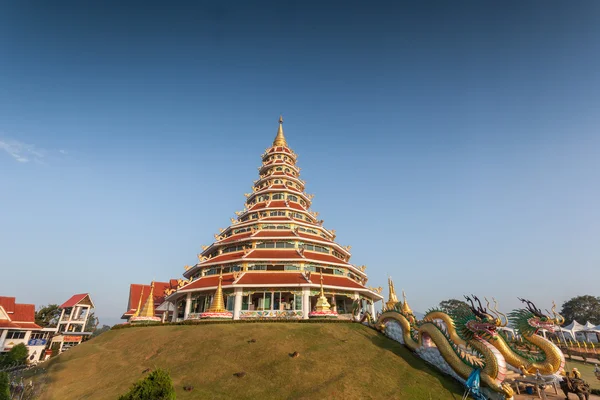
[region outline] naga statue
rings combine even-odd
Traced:
[[[519,300],[525,304],[527,308],[519,309],[512,311],[507,318],[496,310],[494,311],[505,318],[499,326],[506,326],[510,322],[531,349],[527,351],[508,340],[507,336],[503,333],[490,343],[500,351],[507,363],[516,370],[523,370],[531,375],[537,371],[544,375],[553,375],[560,374],[564,371],[565,361],[562,351],[553,343],[538,334],[539,329],[543,329],[549,332],[553,332],[564,322],[564,318],[555,312],[556,306],[553,302],[552,312],[553,317],[545,314],[530,301],[519,298]]]
[[[398,302],[393,308],[388,307],[379,317],[376,322],[369,321],[370,326],[383,332],[406,346],[422,358],[449,374],[463,381],[467,380],[474,370],[480,370],[481,381],[493,391],[501,394],[506,399],[513,398],[513,390],[509,385],[503,382],[506,374],[506,365],[503,355],[489,342],[498,336],[496,329],[502,321],[487,312],[477,297],[466,297],[470,304],[468,308],[460,309],[450,315],[437,309],[429,310],[422,321],[416,321],[412,312],[407,312],[408,307],[402,307],[402,302]],[[476,307],[473,299],[478,303]]]

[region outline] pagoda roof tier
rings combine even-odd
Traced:
[[[305,287],[316,288],[320,288],[320,281],[312,279],[313,274],[308,275],[300,272],[293,272],[248,272],[223,274],[222,289],[229,289],[237,287],[246,287],[250,288],[265,287],[269,287],[275,289],[279,287],[298,288]],[[323,287],[326,289],[356,291],[369,294],[376,299],[383,299],[381,295],[353,280],[347,277],[341,276],[323,275]],[[183,293],[198,291],[208,291],[217,289],[219,279],[219,275],[210,275],[198,279],[178,289],[178,290],[165,298],[169,300]]]
[[[272,146],[274,147],[267,148],[261,158],[263,158],[268,155],[279,153],[285,153],[294,157],[294,159],[297,159],[297,154],[287,147],[279,146]]]

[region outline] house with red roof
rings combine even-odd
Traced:
[[[29,351],[29,361],[35,361],[39,360],[47,343],[50,332],[44,332],[40,326],[35,323],[35,304],[24,304],[16,303],[16,297],[10,297],[0,296],[0,353],[10,351],[14,346],[22,343],[26,345]]]
[[[62,352],[81,343],[89,338],[93,332],[89,327],[88,322],[90,314],[94,308],[94,304],[88,292],[74,295],[60,305],[61,313],[56,330],[56,334],[52,339],[52,344],[59,343],[59,352]]]

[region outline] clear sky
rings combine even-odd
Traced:
[[[315,194],[313,208],[338,235],[339,244],[352,246],[352,263],[368,265],[369,285],[385,287],[388,274],[394,278],[397,289],[405,288],[412,308],[421,312],[445,299],[471,293],[496,297],[505,312],[518,305],[517,296],[527,296],[543,309],[578,294],[599,295],[600,235],[600,3],[555,1],[354,3],[281,2],[245,4],[121,2],[5,2],[0,8],[0,292],[37,305],[62,302],[74,293],[91,292],[101,323],[115,323],[126,308],[129,284],[181,277],[185,265],[194,263],[199,252],[240,208],[257,174],[261,153],[273,141],[281,112],[289,145],[297,152],[308,192]]]

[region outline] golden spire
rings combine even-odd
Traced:
[[[144,285],[142,285],[142,288],[139,300],[138,305],[136,309],[136,310],[132,316],[132,317],[136,317],[140,315],[141,308],[141,304],[143,296]]]
[[[404,290],[402,292],[403,298],[403,302],[402,309],[403,313],[408,314],[412,314],[413,312],[407,302],[406,297]]]
[[[316,307],[316,311],[320,312],[327,311],[325,312],[330,311],[330,305],[327,300],[324,294],[323,281],[323,274],[321,270],[320,275],[320,296],[317,301]]]
[[[390,276],[389,278],[388,278],[389,294],[389,299],[386,303],[386,307],[389,311],[390,310],[394,309],[394,307],[399,301],[396,295],[393,282]]]
[[[224,304],[223,294],[222,289],[222,268],[219,275],[219,280],[217,289],[215,295],[212,300],[211,304],[207,312],[212,312],[217,313],[222,312],[226,312]]]
[[[287,147],[287,143],[286,140],[284,136],[282,125],[283,124],[283,120],[282,116],[280,116],[279,121],[279,126],[276,137],[273,143],[273,146],[282,146]]]
[[[144,305],[138,315],[138,316],[143,317],[154,317],[154,302],[153,297],[154,281],[152,281],[151,286],[150,292]]]

